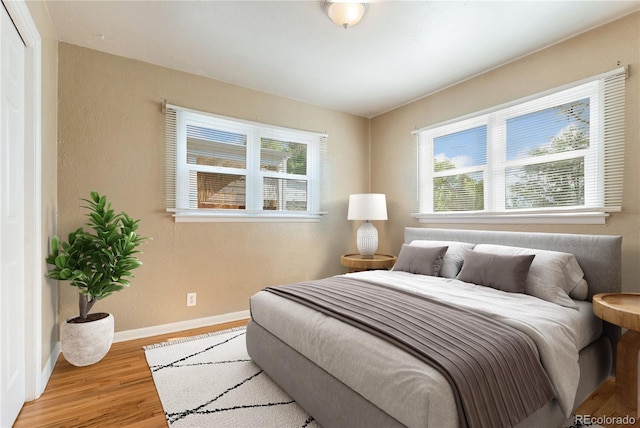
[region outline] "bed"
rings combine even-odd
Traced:
[[[390,293],[418,294],[430,304],[461,307],[463,312],[478,312],[481,317],[499,321],[528,336],[552,387],[554,395],[517,422],[504,424],[521,428],[560,425],[575,407],[591,394],[612,371],[615,345],[620,335],[620,329],[593,317],[590,300],[595,293],[621,291],[621,236],[532,233],[416,228],[406,228],[403,247],[398,262],[392,271],[361,272],[333,277],[332,286],[341,287],[340,283],[382,287]],[[251,297],[251,319],[247,327],[247,348],[252,359],[324,427],[434,427],[483,426],[460,412],[460,397],[447,380],[447,375],[415,355],[411,350],[383,339],[369,328],[358,328],[346,320],[279,294],[277,288],[273,290],[264,290]],[[527,288],[536,264],[537,273],[549,251],[574,255],[584,277],[581,291],[576,287],[570,298],[563,294],[561,304],[546,297],[503,291],[450,278],[465,269],[468,277],[475,256],[514,250],[518,255],[491,255],[502,264],[517,259],[519,264],[531,252],[535,254],[527,278]],[[423,275],[404,268],[396,269],[401,262],[406,266],[407,254],[433,252],[430,248],[446,245],[444,260],[439,259],[441,275],[457,266],[447,277]],[[520,382],[522,390],[534,389],[529,384]],[[456,248],[463,259],[453,258]]]

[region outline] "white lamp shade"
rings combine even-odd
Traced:
[[[386,198],[385,194],[376,194],[371,193],[367,194],[353,194],[349,196],[348,220],[387,220]]]

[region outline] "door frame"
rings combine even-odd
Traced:
[[[25,44],[25,196],[25,340],[25,356],[25,401],[34,400],[42,394],[49,374],[43,374],[42,353],[42,284],[44,280],[44,265],[42,240],[42,185],[41,181],[42,163],[41,126],[42,122],[41,107],[42,90],[41,86],[42,42],[40,34],[28,8],[26,0],[11,0],[2,2]]]

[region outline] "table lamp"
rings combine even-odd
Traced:
[[[363,258],[373,258],[378,246],[378,233],[371,220],[387,220],[386,196],[383,194],[376,194],[370,193],[368,194],[353,194],[349,196],[348,216],[348,220],[364,220],[364,222],[359,228],[357,232],[357,247],[359,252]]]

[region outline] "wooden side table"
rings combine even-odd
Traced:
[[[368,270],[377,270],[390,269],[395,264],[397,257],[392,255],[376,254],[371,258],[365,258],[359,254],[346,254],[341,256],[341,264],[349,268],[349,273]]]
[[[640,349],[640,293],[601,293],[593,296],[593,310],[595,315],[602,319],[611,323],[628,329],[622,336],[618,342],[616,350],[616,389],[615,396],[617,402],[637,413],[640,406],[638,392],[638,360]]]

